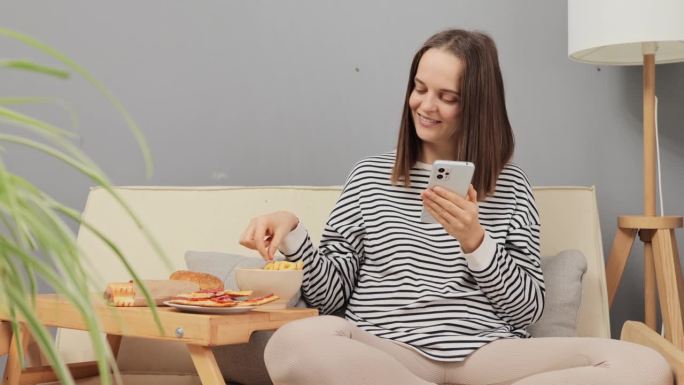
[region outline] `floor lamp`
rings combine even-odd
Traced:
[[[568,52],[571,59],[582,62],[604,65],[643,65],[643,123],[644,201],[643,216],[618,216],[618,227],[606,266],[609,305],[612,304],[632,246],[637,234],[644,245],[644,273],[645,321],[651,328],[656,329],[656,303],[659,298],[666,338],[680,348],[684,348],[684,329],[683,316],[684,286],[674,230],[682,226],[682,216],[656,216],[655,64],[684,61],[684,0],[568,0]]]

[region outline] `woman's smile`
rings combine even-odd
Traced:
[[[431,119],[419,113],[416,113],[417,117],[418,115],[418,120],[421,125],[427,128],[430,128],[435,127],[442,123],[440,120]]]

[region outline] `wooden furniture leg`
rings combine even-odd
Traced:
[[[6,365],[3,382],[4,385],[19,385],[22,372],[22,360],[19,355],[19,351],[17,343],[17,339],[12,336],[9,350],[9,354]],[[25,353],[28,346],[27,330],[25,326],[21,325],[19,327],[19,341],[22,345],[23,350]]]
[[[10,350],[11,341],[12,337],[12,333],[11,324],[8,322],[0,321],[0,356],[7,354]]]
[[[24,351],[30,357],[29,361],[32,367],[22,368],[16,347],[16,341],[13,337],[11,331],[11,326],[9,322],[0,322],[0,352],[9,352],[9,357],[5,369],[3,385],[10,385],[33,384],[57,381],[58,379],[53,370],[42,357],[39,349],[28,333],[25,326],[21,326],[21,339]],[[96,376],[100,373],[99,372],[96,361],[87,361],[89,362],[73,363],[67,365],[74,379],[86,378]],[[113,335],[108,335],[107,338],[115,358],[121,342],[121,336]],[[31,348],[38,349],[32,352]]]
[[[636,229],[618,227],[614,239],[606,267],[606,277],[609,306],[612,306],[624,269],[637,233]]]
[[[112,354],[115,360],[117,358],[118,352],[121,344],[122,338],[123,337],[119,335],[107,334],[107,339],[109,344],[112,351]]]
[[[37,343],[29,334],[28,336],[29,342],[28,342],[26,354],[28,359],[29,366],[39,366],[46,365],[47,361],[44,357]]]
[[[45,366],[26,368],[21,374],[21,379],[20,384],[40,384],[50,382],[59,381],[51,366],[47,365]],[[95,361],[87,361],[89,362],[72,363],[67,365],[68,368],[74,380],[92,377],[99,375],[97,364]]]
[[[673,241],[674,235],[673,230],[662,229],[655,232],[652,241],[659,299],[665,325],[666,336],[677,348],[684,349],[684,325],[682,317],[682,304],[681,269],[678,262],[679,256],[675,254],[676,247],[673,247]]]
[[[644,315],[645,324],[653,330],[657,330],[657,297],[656,284],[655,269],[652,245],[650,242],[644,243],[644,279],[645,317]]]
[[[198,374],[203,385],[226,385],[225,381],[221,373],[211,347],[187,344],[187,346]]]

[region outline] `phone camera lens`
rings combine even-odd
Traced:
[[[442,173],[446,170],[444,168],[440,168],[437,170],[441,173]]]
[[[439,174],[437,175],[437,179],[442,179],[443,177],[443,175]]]

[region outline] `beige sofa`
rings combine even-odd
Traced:
[[[243,248],[238,244],[238,238],[251,217],[269,211],[285,209],[296,212],[316,243],[320,237],[323,225],[339,194],[339,187],[119,187],[118,191],[134,210],[163,247],[176,269],[184,269],[184,255],[187,250],[219,251],[257,256],[254,252]],[[578,335],[610,338],[609,317],[605,279],[603,251],[594,189],[589,187],[535,187],[534,192],[540,210],[542,226],[541,237],[542,256],[553,255],[564,249],[578,249],[586,256],[588,267],[582,282],[582,298],[578,319]],[[105,190],[96,187],[89,194],[83,218],[109,235],[128,257],[141,276],[148,279],[166,278],[169,273],[139,230]],[[198,384],[190,358],[183,346],[165,342],[163,347],[164,357],[160,360],[160,346],[124,339],[118,357],[119,366],[127,384]],[[78,244],[87,255],[102,282],[128,280],[129,276],[107,247],[88,231],[81,228],[78,235]],[[57,336],[57,344],[64,357],[71,362],[90,360],[92,356],[88,341],[82,332],[60,330]],[[639,324],[629,324],[627,335],[633,340],[652,345],[665,353],[678,372],[682,362],[681,353]],[[96,378],[82,380],[88,383],[97,383]]]

